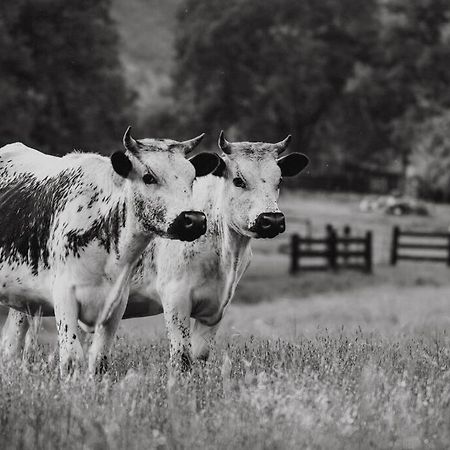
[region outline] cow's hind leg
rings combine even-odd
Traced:
[[[79,307],[75,297],[73,288],[56,290],[54,305],[55,316],[58,335],[61,375],[73,374],[74,370],[79,369],[83,361],[84,355],[78,332],[78,323]]]
[[[26,335],[29,328],[29,317],[24,313],[18,311],[11,308],[8,313],[7,319],[3,327],[0,347],[1,345],[2,354],[8,359],[13,359],[20,358],[22,355],[24,347]]]
[[[209,356],[210,350],[214,343],[216,334],[219,327],[220,322],[213,326],[210,326],[203,324],[197,320],[195,320],[192,335],[192,348],[193,358],[206,361]]]
[[[108,320],[102,325],[96,328],[92,343],[89,349],[89,371],[91,375],[102,375],[108,370],[108,360],[111,348],[119,325],[126,308],[128,296],[128,291],[127,291],[120,302],[114,310]]]

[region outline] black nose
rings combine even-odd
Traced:
[[[263,213],[258,216],[256,220],[252,231],[256,232],[258,235],[258,237],[265,238],[272,238],[285,231],[285,219],[284,214],[278,212],[276,213]]]
[[[183,241],[193,241],[203,235],[206,231],[206,218],[204,213],[196,211],[184,211],[173,221],[168,230],[169,234],[175,239]]]

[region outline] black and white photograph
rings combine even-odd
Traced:
[[[409,450],[450,449],[450,0],[0,0],[0,450],[201,450],[205,449],[236,450]]]

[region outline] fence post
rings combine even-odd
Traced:
[[[365,241],[365,249],[364,253],[365,263],[365,272],[369,274],[372,273],[373,266],[372,259],[373,256],[372,251],[372,246],[373,238],[372,231],[368,231],[366,232]]]
[[[400,229],[398,226],[394,226],[393,230],[391,246],[391,255],[390,262],[392,266],[396,265],[398,257],[398,245],[399,241]]]
[[[291,237],[291,246],[290,244],[291,251],[291,255],[290,274],[294,275],[295,274],[299,271],[300,243],[300,236],[297,234],[293,234]]]
[[[337,270],[337,257],[336,240],[337,242],[336,232],[332,225],[326,225],[327,237],[327,245],[328,261],[329,267],[333,270]]]
[[[447,266],[450,266],[450,234],[449,232],[447,239],[448,239],[447,252]]]
[[[343,230],[344,239],[343,243],[343,262],[344,266],[348,266],[349,258],[347,253],[350,249],[349,243],[345,239],[349,239],[351,235],[351,227],[348,225],[346,225]]]

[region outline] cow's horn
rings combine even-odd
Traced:
[[[218,141],[219,148],[225,153],[227,154],[231,154],[231,146],[230,142],[227,141],[224,135],[224,131],[222,130],[221,130]]]
[[[123,138],[123,144],[126,150],[130,151],[132,153],[136,153],[138,150],[138,144],[136,140],[131,136],[131,126],[128,126]]]
[[[180,143],[184,151],[185,155],[188,155],[201,141],[205,135],[205,133],[202,133],[202,134],[194,138],[189,140],[183,141]]]
[[[274,148],[278,155],[279,155],[285,151],[289,144],[291,140],[291,135],[288,135],[284,140],[277,143],[273,144]]]

